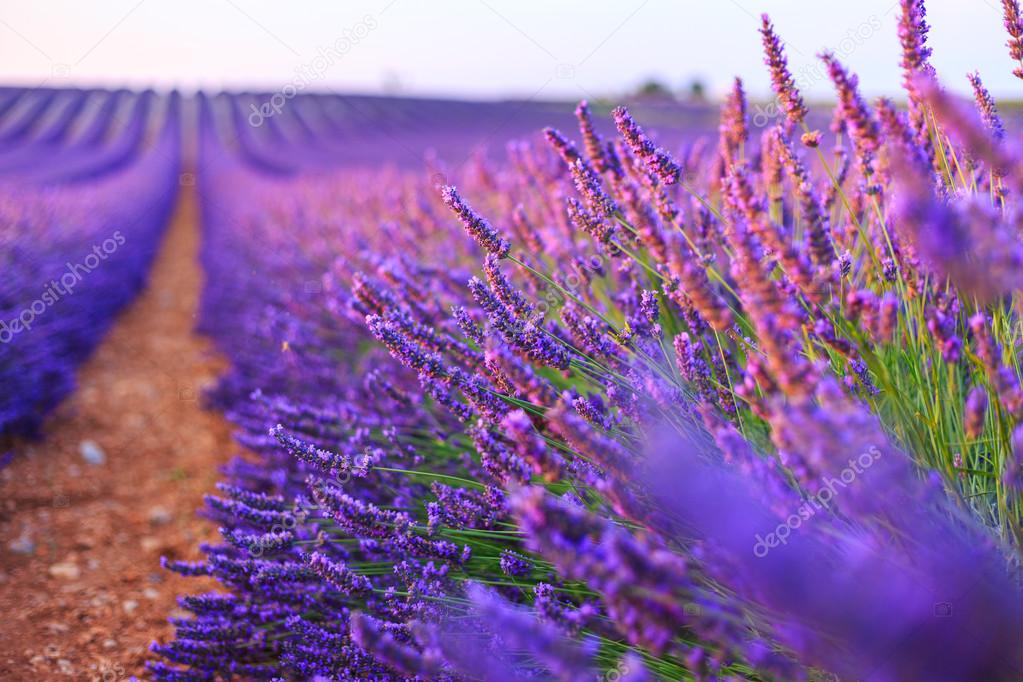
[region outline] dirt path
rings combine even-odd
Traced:
[[[185,580],[159,568],[160,555],[198,559],[197,543],[217,536],[211,523],[196,517],[203,493],[211,491],[218,477],[218,465],[239,448],[230,441],[230,427],[219,414],[202,411],[197,397],[224,367],[205,341],[192,333],[202,277],[197,261],[198,217],[192,187],[183,187],[175,219],[155,264],[149,287],[123,315],[89,362],[79,372],[79,387],[48,422],[45,441],[27,446],[0,474],[0,680],[79,679],[124,680],[141,673],[151,640],[171,635],[165,618],[176,609],[175,594],[209,588],[195,580]]]

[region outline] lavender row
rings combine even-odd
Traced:
[[[1013,636],[1023,624],[1018,566],[1023,457],[1018,311],[1022,150],[975,74],[976,104],[959,101],[941,88],[930,57],[922,2],[902,0],[898,27],[908,108],[863,99],[856,77],[831,53],[820,57],[839,99],[828,131],[818,130],[787,68],[781,40],[765,16],[760,36],[784,120],[752,140],[746,96],[738,79],[722,108],[717,139],[661,147],[624,107],[608,113],[617,134],[607,135],[585,102],[576,110],[578,136],[547,129],[541,138],[510,144],[496,161],[479,154],[459,167],[435,158],[426,173],[346,169],[243,128],[242,101],[204,106],[202,126],[205,291],[201,324],[233,361],[231,371],[210,398],[240,426],[239,441],[257,456],[235,460],[207,509],[224,537],[200,562],[168,562],[178,573],[216,577],[226,591],[184,597],[175,641],[154,645],[159,679],[504,680],[535,679],[1016,679],[1023,668]],[[1005,2],[1014,59],[1023,30],[1015,3]]]
[[[119,94],[100,93],[98,98],[71,91],[57,91],[51,97],[67,100],[68,114],[53,120],[51,126],[20,129],[17,107],[5,113],[16,120],[1,131],[20,133],[5,136],[0,161],[0,256],[5,276],[0,288],[0,379],[5,387],[0,400],[0,436],[34,435],[46,414],[73,388],[75,370],[98,343],[117,315],[142,287],[174,204],[180,171],[180,103],[176,96],[158,103],[150,93],[125,99]],[[127,104],[131,116],[119,121],[106,102]],[[93,119],[83,113],[83,99],[97,100]]]

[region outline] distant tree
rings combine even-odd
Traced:
[[[690,100],[703,102],[706,98],[706,91],[705,86],[702,80],[698,78],[694,78],[691,82],[688,88],[688,96]]]
[[[636,92],[637,97],[649,98],[666,99],[674,98],[669,88],[659,81],[651,78],[643,83]]]

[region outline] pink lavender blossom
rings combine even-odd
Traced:
[[[767,14],[763,13],[761,31],[766,64],[769,68],[773,87],[776,95],[782,104],[789,122],[795,126],[801,124],[805,119],[808,112],[801,95],[789,70],[781,40],[777,35]]]
[[[873,159],[880,145],[879,130],[872,114],[863,100],[858,88],[858,76],[850,75],[833,54],[824,53],[819,56],[824,62],[838,94],[839,106],[837,110],[842,117],[856,148],[858,160],[865,176],[871,175]]]
[[[974,94],[978,109],[984,122],[996,140],[1002,140],[1005,136],[1005,131],[993,98],[984,86],[977,71],[967,75],[974,92]]]
[[[1023,22],[1020,11],[1018,0],[1002,0],[1004,24],[1009,36],[1007,43],[1010,57],[1020,65],[1012,71],[1017,78],[1023,79]]]
[[[620,133],[631,150],[641,161],[647,165],[649,171],[667,185],[675,184],[683,174],[681,166],[664,150],[656,146],[632,118],[628,111],[625,107],[618,107],[613,111],[612,115]]]

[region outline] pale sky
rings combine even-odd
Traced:
[[[866,95],[898,93],[897,0],[561,0],[157,0],[8,0],[0,3],[0,84],[142,86],[219,89],[224,87],[276,89],[288,83],[310,90],[492,98],[576,99],[624,93],[652,76],[679,90],[697,76],[718,94],[739,74],[754,97],[768,93],[757,30],[761,11],[769,12],[787,45],[794,73],[809,97],[830,97],[830,84],[813,69],[816,53],[823,48],[833,49],[858,73]],[[1012,77],[998,0],[931,0],[928,4],[934,65],[947,85],[964,91],[966,72],[976,68],[996,96],[1023,96],[1023,82]]]

